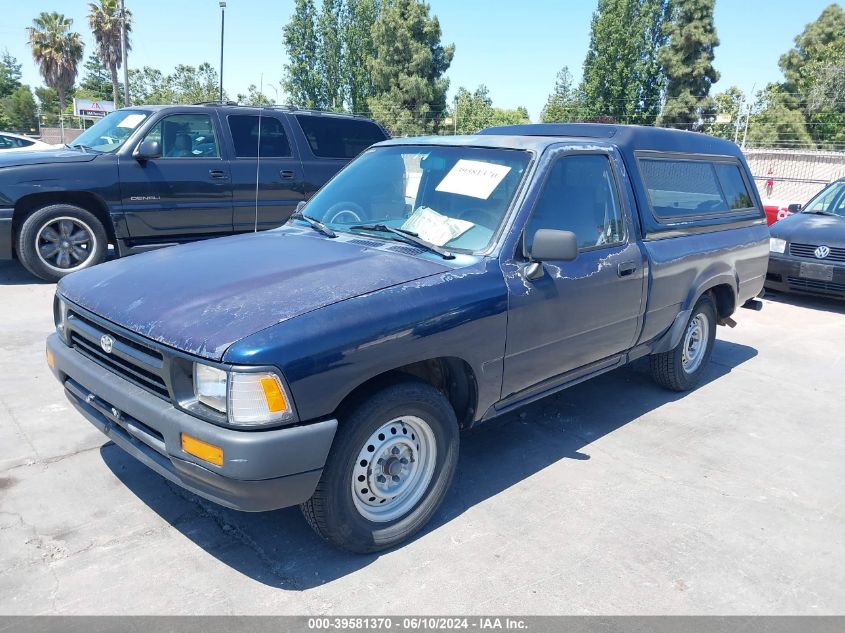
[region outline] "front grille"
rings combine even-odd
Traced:
[[[814,280],[792,277],[788,277],[788,282],[790,287],[796,290],[801,290],[809,292],[819,292],[840,295],[845,294],[845,283],[838,283]]]
[[[807,258],[819,261],[845,262],[845,248],[834,247],[830,247],[830,253],[826,258],[820,259],[816,257],[814,252],[819,245],[792,243],[789,248],[791,256]]]
[[[164,376],[164,357],[158,350],[132,339],[73,310],[68,312],[68,324],[71,346],[85,357],[119,375],[127,380],[164,399],[170,400],[170,394]],[[107,353],[102,349],[100,341],[105,334],[114,340],[111,353]]]

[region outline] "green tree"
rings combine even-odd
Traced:
[[[29,42],[34,60],[38,66],[46,85],[56,90],[58,94],[60,110],[64,110],[67,104],[66,95],[72,88],[78,72],[78,65],[82,58],[84,46],[80,34],[71,30],[73,20],[55,12],[42,12],[33,22],[33,26],[28,27]]]
[[[15,89],[11,94],[0,101],[0,110],[6,121],[6,127],[14,131],[28,134],[38,130],[37,107],[35,100],[29,86],[23,85]]]
[[[659,56],[667,41],[666,23],[670,15],[670,0],[599,0],[598,7],[592,18],[590,46],[584,63],[583,78],[580,90],[584,95],[585,114],[589,117],[609,116],[618,121],[633,123],[654,123],[660,111],[661,98],[665,83],[664,71]]]
[[[172,103],[189,104],[210,101],[217,101],[219,97],[219,76],[217,71],[211,64],[204,62],[197,67],[181,64],[176,66],[175,71],[164,80],[165,94],[170,93]],[[224,101],[227,98],[224,91]]]
[[[260,107],[274,105],[274,101],[266,95],[255,85],[249,85],[247,94],[238,94],[237,99],[238,103],[245,105]]]
[[[713,102],[709,95],[711,85],[719,80],[719,74],[713,66],[714,50],[719,44],[713,18],[715,0],[674,0],[671,23],[668,27],[669,43],[661,49],[658,59],[665,69],[667,80],[665,103],[660,118],[660,125],[685,129],[698,129],[706,117],[712,116]]]
[[[714,110],[716,117],[704,127],[703,131],[708,134],[733,141],[736,137],[737,141],[742,138],[742,129],[737,129],[742,126],[748,106],[744,93],[737,86],[732,86],[725,91],[719,93],[714,96]],[[715,119],[721,116],[730,120],[720,123]]]
[[[492,110],[491,118],[488,125],[491,126],[512,125],[530,123],[530,118],[527,110],[524,106],[520,106],[515,109],[505,109],[494,107]]]
[[[130,91],[133,101],[137,104],[169,104],[173,102],[173,96],[166,84],[166,79],[161,70],[147,66],[140,69],[129,69],[129,76]]]
[[[117,107],[119,101],[119,90],[118,69],[121,68],[123,62],[121,42],[122,35],[121,30],[122,19],[119,5],[117,0],[100,0],[89,4],[88,22],[95,40],[98,56],[111,75],[112,99]],[[126,9],[125,14],[127,37],[132,27],[132,13]],[[127,39],[127,50],[131,48]]]
[[[394,134],[413,135],[437,132],[447,109],[446,98],[449,82],[443,75],[450,66],[454,53],[454,45],[445,46],[441,45],[441,30],[438,18],[429,16],[430,6],[420,0],[392,0],[383,9],[373,28],[374,55],[367,61],[373,82],[374,94],[368,98],[368,106],[373,115]]]
[[[6,48],[0,57],[0,98],[8,97],[18,88],[21,86],[21,65],[14,56],[13,57]]]
[[[809,132],[802,112],[794,107],[794,101],[789,93],[785,92],[783,87],[777,84],[770,84],[763,90],[758,93],[754,111],[749,122],[748,145],[760,147],[813,148],[815,144]]]
[[[282,84],[295,105],[312,108],[318,108],[324,105],[324,94],[319,69],[317,31],[317,15],[314,0],[296,0],[294,13],[290,21],[283,28],[283,40],[289,62],[284,68],[285,76]]]
[[[453,131],[459,134],[473,134],[483,128],[490,126],[493,114],[492,100],[489,95],[489,89],[483,83],[473,93],[461,86],[457,91],[454,98],[455,104],[450,113],[453,123]]]
[[[801,84],[806,66],[822,57],[829,46],[842,40],[845,35],[845,11],[837,4],[831,4],[823,10],[820,16],[814,22],[807,24],[801,34],[796,37],[794,47],[780,58],[779,65],[786,79],[786,83],[784,87],[787,92],[796,92]]]
[[[322,85],[321,96],[319,106],[334,111],[342,110],[345,98],[344,64],[343,57],[344,53],[342,21],[346,16],[342,0],[323,0],[322,9],[317,19],[317,66]]]
[[[372,78],[367,61],[374,55],[372,27],[381,12],[381,0],[346,0],[342,23],[343,37],[343,82],[345,86],[345,93],[349,108],[354,113],[369,114],[367,99],[373,92]]]
[[[580,121],[584,116],[584,97],[573,85],[572,77],[568,67],[564,66],[558,73],[554,90],[550,95],[539,117],[542,122],[559,122]]]
[[[76,96],[78,97],[95,99],[100,100],[107,100],[113,97],[113,92],[108,69],[103,64],[99,57],[95,54],[90,54],[83,67],[85,72],[79,84]]]

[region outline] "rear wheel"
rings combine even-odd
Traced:
[[[100,263],[105,257],[108,245],[106,232],[102,224],[92,213],[78,206],[65,204],[55,204],[40,208],[27,217],[18,233],[17,252],[19,259],[28,271],[44,280],[55,281],[68,274]]]
[[[446,398],[429,384],[413,381],[390,386],[374,394],[341,420],[322,477],[313,497],[301,506],[304,516],[313,529],[322,537],[340,548],[359,553],[373,552],[390,547],[405,540],[426,524],[443,500],[453,477],[458,457],[458,426],[454,411]]]
[[[681,340],[675,348],[663,353],[655,354],[650,357],[652,375],[655,381],[662,386],[675,391],[685,391],[694,387],[700,380],[709,362],[714,345],[717,314],[715,305],[710,295],[705,295],[699,299],[693,309]]]

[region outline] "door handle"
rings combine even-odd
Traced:
[[[282,179],[287,180],[294,179],[296,175],[294,171],[290,170],[280,170],[279,174]]]
[[[209,176],[213,179],[225,179],[229,177],[224,170],[220,169],[210,169],[209,172]]]
[[[618,264],[617,272],[619,277],[629,276],[637,270],[638,266],[636,262],[624,262]]]

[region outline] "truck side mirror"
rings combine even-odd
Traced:
[[[795,204],[792,204],[788,205],[787,209],[789,213],[796,213],[800,212],[802,208],[802,204],[793,203]]]
[[[539,262],[550,260],[572,261],[578,256],[578,246],[577,237],[573,232],[553,229],[538,229],[534,235],[533,242],[530,249],[529,255],[532,260]]]
[[[133,157],[140,161],[150,160],[151,159],[160,158],[162,154],[161,145],[159,141],[151,140],[143,140],[137,147],[133,153]]]

